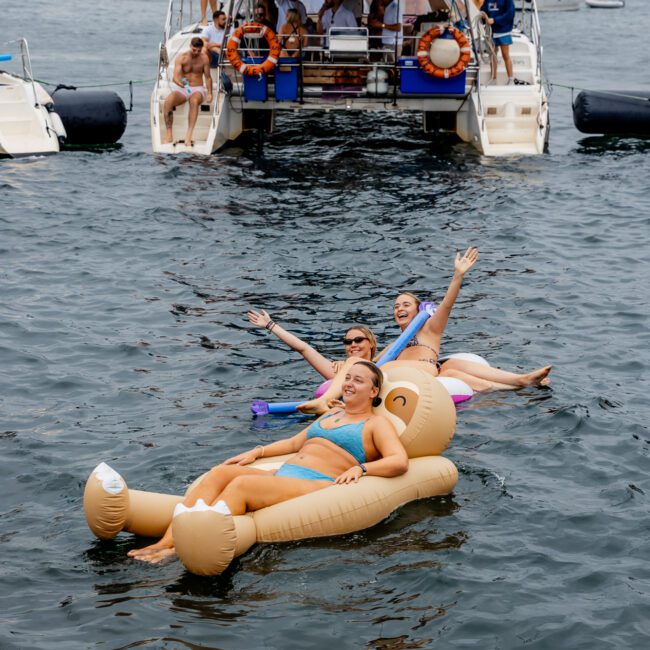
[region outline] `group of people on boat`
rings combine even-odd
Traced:
[[[388,418],[372,411],[381,403],[382,371],[373,363],[381,358],[374,334],[365,325],[355,325],[347,330],[343,340],[346,356],[345,361],[330,361],[310,345],[284,329],[263,310],[247,312],[250,323],[267,330],[300,354],[326,379],[332,379],[332,384],[323,396],[301,406],[303,412],[322,414],[317,420],[293,436],[265,445],[260,445],[232,457],[212,468],[182,501],[189,508],[200,499],[215,506],[223,513],[237,515],[256,510],[333,485],[357,482],[365,476],[394,477],[408,471],[408,457],[393,425]],[[439,362],[441,338],[465,275],[478,261],[478,250],[470,246],[464,254],[456,253],[453,276],[443,300],[395,361],[389,363],[420,367],[434,376],[452,376],[461,378],[477,391],[514,389],[526,386],[543,386],[549,384],[550,365],[525,374],[517,374],[462,360]],[[175,554],[171,523],[164,536],[155,544],[128,552],[131,558],[156,563]],[[419,299],[408,291],[398,294],[393,306],[394,320],[403,331],[418,314]],[[249,465],[261,458],[286,454],[293,454],[278,470],[263,470]]]
[[[394,63],[400,58],[404,46],[405,0],[374,0],[367,6],[366,0],[298,0],[259,0],[254,8],[253,21],[278,33],[281,47],[281,57],[294,58],[303,55],[313,38],[318,46],[327,45],[327,36],[332,27],[359,27],[365,13],[372,57]],[[213,11],[211,25],[206,22],[207,0],[201,0],[201,35],[192,38],[189,50],[177,55],[170,85],[170,93],[165,100],[163,110],[165,129],[162,144],[168,144],[173,142],[173,113],[175,108],[185,102],[189,103],[188,126],[184,141],[185,146],[191,146],[200,105],[205,102],[211,103],[213,82],[210,69],[217,66],[226,40],[227,14],[221,9],[217,9],[217,0],[209,0]],[[514,0],[471,0],[493,30],[494,46],[500,48],[505,64],[508,85],[515,83],[509,50],[514,18]],[[443,0],[429,0],[430,13],[421,15],[415,22],[416,29],[425,24],[424,19],[451,20],[448,4]],[[265,57],[269,51],[263,40],[249,54]],[[497,76],[496,49],[491,60],[491,76],[494,81]],[[467,15],[466,6],[458,0],[455,4],[462,17]],[[309,14],[316,16],[315,22]]]

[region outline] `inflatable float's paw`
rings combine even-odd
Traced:
[[[125,482],[121,475],[104,462],[96,466],[89,476],[84,493],[84,511],[89,528],[99,539],[111,539],[122,531],[129,516],[130,505],[129,491]]]
[[[235,556],[237,538],[235,522],[225,502],[219,501],[213,506],[209,506],[200,498],[194,506],[186,507],[181,503],[176,506],[173,518],[172,531],[176,553],[183,564],[190,572],[198,575],[211,576],[220,574],[227,568]]]

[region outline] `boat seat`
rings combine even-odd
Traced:
[[[338,58],[367,59],[369,55],[369,42],[368,29],[365,27],[330,27],[328,34],[328,52],[331,59]]]

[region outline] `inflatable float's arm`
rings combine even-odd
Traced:
[[[323,355],[310,345],[285,329],[275,322],[265,310],[258,312],[251,310],[247,314],[249,321],[253,324],[261,328],[267,329],[289,347],[293,350],[299,352],[308,363],[320,374],[326,379],[332,379],[335,375],[331,361],[324,357]]]
[[[446,326],[449,316],[457,298],[461,287],[464,276],[474,265],[478,259],[478,249],[474,247],[469,247],[463,256],[457,251],[454,264],[454,275],[443,299],[432,318],[427,322],[426,327],[433,334],[441,336]]]

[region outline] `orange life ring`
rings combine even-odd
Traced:
[[[417,46],[417,57],[420,66],[425,73],[438,78],[447,78],[456,76],[462,73],[467,67],[469,63],[471,54],[471,48],[468,40],[462,31],[452,26],[445,27],[435,26],[427,31],[420,39]],[[431,46],[434,40],[442,35],[447,30],[460,46],[460,56],[454,65],[448,68],[442,68],[435,65],[432,61],[429,54]]]
[[[234,30],[227,43],[226,50],[226,57],[233,67],[239,72],[247,76],[258,76],[269,73],[277,64],[281,51],[281,46],[275,33],[268,27],[259,23],[254,22],[245,24]],[[269,47],[269,54],[265,60],[260,64],[248,64],[243,62],[239,55],[238,50],[239,45],[244,35],[254,33],[265,37]]]

